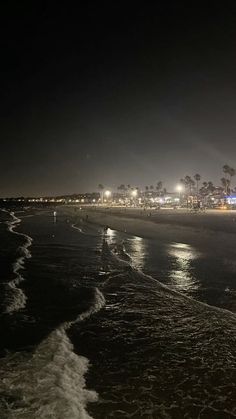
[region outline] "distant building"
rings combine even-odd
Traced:
[[[229,195],[231,196],[227,196],[226,199],[226,203],[231,206],[236,208],[236,195]]]

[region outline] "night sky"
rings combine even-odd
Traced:
[[[235,2],[189,1],[156,1],[155,7],[149,1],[135,7],[135,2],[91,2],[77,3],[77,8],[73,8],[68,1],[61,5],[54,2],[32,2],[30,6],[23,2],[11,3],[9,7],[1,10],[1,133],[0,196],[54,195],[77,192],[96,191],[98,183],[102,183],[107,187],[115,187],[122,183],[143,187],[161,181],[172,191],[182,176],[200,173],[204,179],[218,183],[222,175],[222,166],[226,163],[236,168],[236,7]]]

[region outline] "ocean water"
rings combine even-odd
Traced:
[[[226,244],[217,243],[213,235],[211,248],[204,242],[196,247],[188,243],[162,242],[140,238],[109,229],[105,233],[102,227],[84,221],[83,212],[68,218],[59,212],[56,222],[51,211],[34,212],[29,210],[21,213],[1,212],[0,234],[2,246],[0,251],[1,271],[1,311],[0,406],[1,418],[39,419],[120,418],[209,418],[220,419],[236,417],[236,307],[235,250]]]

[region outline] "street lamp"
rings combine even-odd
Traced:
[[[104,195],[107,197],[105,198],[109,198],[111,195],[111,191],[107,190],[104,192]]]
[[[179,185],[176,186],[176,189],[180,194],[183,190],[183,186],[179,184]]]
[[[133,198],[134,196],[134,199],[137,195],[137,190],[132,190],[131,194]]]
[[[183,186],[180,184],[179,183],[176,187],[176,189],[179,193],[179,201],[181,204],[181,193],[183,190]]]

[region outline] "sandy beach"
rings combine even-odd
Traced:
[[[236,211],[229,211],[209,210],[203,213],[191,213],[186,210],[147,210],[128,208],[108,208],[86,207],[73,207],[65,206],[59,208],[59,213],[66,213],[80,219],[103,226],[109,226],[109,228],[144,238],[155,239],[165,242],[180,242],[195,245],[204,243],[214,247],[224,244],[224,247],[228,247],[230,252],[234,246],[236,230]]]

